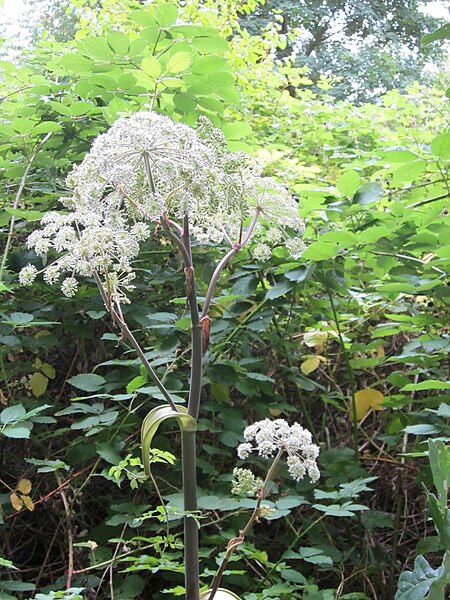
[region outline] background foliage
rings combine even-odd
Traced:
[[[72,598],[162,598],[183,593],[179,473],[164,468],[179,451],[177,436],[159,436],[153,473],[167,508],[142,473],[138,432],[142,418],[160,399],[130,349],[120,343],[93,284],[87,280],[73,299],[62,298],[59,290],[37,282],[29,290],[17,286],[17,273],[26,263],[42,264],[25,246],[26,235],[65,192],[64,178],[73,163],[81,160],[95,137],[119,116],[147,106],[193,126],[202,113],[223,129],[231,149],[249,151],[296,194],[306,225],[306,254],[294,262],[281,246],[270,263],[254,263],[250,249],[237,255],[228,273],[222,276],[214,306],[211,346],[207,354],[199,460],[203,582],[209,582],[227,542],[245,521],[246,502],[230,497],[231,474],[245,423],[262,417],[283,415],[310,428],[321,445],[322,481],[315,491],[307,483],[293,485],[282,469],[276,477],[273,518],[257,527],[227,569],[226,584],[248,600],[263,598],[394,598],[402,571],[398,599],[442,597],[449,570],[449,519],[447,505],[449,415],[448,328],[450,237],[448,218],[450,139],[446,90],[414,84],[401,92],[392,89],[372,104],[351,103],[336,83],[285,58],[287,34],[276,24],[252,30],[247,23],[258,23],[257,2],[199,1],[175,4],[110,0],[100,3],[71,1],[70,18],[60,32],[50,31],[18,60],[1,62],[1,160],[2,235],[0,353],[3,384],[1,401],[2,598],[53,598],[68,587]],[[184,401],[189,353],[183,274],[173,246],[151,240],[140,258],[138,287],[126,314],[165,384]],[[220,248],[194,248],[201,293]],[[405,36],[409,24],[399,14]]]

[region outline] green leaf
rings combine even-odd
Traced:
[[[222,130],[226,138],[230,140],[234,140],[241,139],[249,135],[252,131],[251,126],[247,123],[240,121],[234,121],[236,122],[224,124],[222,127]]]
[[[27,221],[40,221],[45,213],[39,211],[33,210],[13,209],[15,208],[6,207],[5,212],[17,218],[20,218]]]
[[[289,281],[283,281],[278,283],[277,283],[266,292],[266,297],[269,301],[283,296],[287,293],[294,287],[294,283]]]
[[[157,79],[161,74],[161,63],[153,56],[151,55],[144,58],[141,63],[141,68],[144,72],[148,76],[153,79]]]
[[[395,596],[395,600],[423,600],[427,594],[433,581],[437,579],[441,575],[441,571],[432,568],[424,557],[420,555],[415,559],[413,572],[407,571],[402,573],[399,579],[397,592]]]
[[[26,411],[22,404],[16,404],[18,405],[8,407],[3,410],[0,414],[0,422],[6,425],[22,420],[25,415],[26,415]]]
[[[196,37],[192,40],[192,45],[197,49],[203,52],[208,53],[217,54],[221,54],[227,51],[229,47],[227,40],[217,35],[208,36]]]
[[[394,171],[391,183],[394,186],[398,186],[414,180],[418,178],[425,170],[427,166],[427,162],[424,160],[415,160],[404,164]]]
[[[178,406],[178,412],[174,410],[166,404],[165,406],[159,406],[150,411],[143,421],[141,430],[142,452],[144,468],[147,475],[149,475],[150,461],[150,448],[154,436],[161,423],[168,419],[175,418],[177,421],[181,432],[192,432],[196,431],[196,422],[194,418],[189,415],[186,408],[182,406]]]
[[[421,383],[410,383],[404,386],[400,391],[412,391],[435,390],[439,390],[450,389],[450,382],[443,381],[430,379],[430,380],[419,382]]]
[[[174,96],[173,101],[175,106],[180,110],[186,114],[194,110],[197,104],[196,100],[192,98],[189,94],[183,93],[179,93]]]
[[[72,52],[64,55],[60,60],[61,65],[65,67],[69,73],[79,73],[92,72],[94,64],[91,59],[81,54],[76,52]]]
[[[112,31],[107,34],[107,41],[110,47],[116,55],[121,56],[126,56],[130,48],[130,41],[127,36],[123,33],[119,31]]]
[[[444,133],[438,135],[434,137],[431,143],[431,151],[433,155],[446,160],[450,159],[450,133]]]
[[[90,374],[80,374],[70,378],[67,382],[72,385],[78,389],[89,392],[93,392],[97,391],[102,387],[105,382],[104,378],[98,375],[89,373]]]
[[[18,427],[14,426],[12,427],[8,427],[2,431],[3,435],[9,438],[20,439],[28,439],[30,436],[30,429],[29,429],[25,427]]]
[[[56,122],[50,121],[44,121],[35,126],[33,133],[40,134],[52,132],[58,132],[62,130],[62,125]]]
[[[446,588],[450,583],[450,551],[447,550],[444,555],[443,560],[439,571],[442,567],[442,571],[438,577],[432,582],[427,600],[443,600]]]
[[[178,15],[178,11],[177,7],[172,4],[166,3],[168,4],[163,4],[157,7],[155,11],[155,18],[159,25],[163,28],[168,28],[175,23]]]
[[[375,183],[365,183],[360,186],[356,192],[353,197],[353,202],[362,205],[360,206],[365,206],[379,200],[383,197],[384,193],[382,188],[379,184]]]
[[[7,568],[16,570],[18,569],[13,563],[13,562],[2,557],[0,557],[0,566]]]
[[[324,555],[323,550],[318,548],[305,547],[301,547],[298,552],[300,557],[307,562],[314,564],[334,564],[330,556]]]
[[[337,189],[342,195],[352,197],[360,185],[361,179],[360,175],[355,171],[351,170],[346,172],[337,180],[336,185]]]
[[[142,375],[139,375],[134,378],[127,384],[126,389],[127,393],[132,393],[143,386],[148,382],[147,377]]]
[[[227,63],[226,59],[221,57],[215,56],[206,56],[194,62],[192,69],[195,73],[200,74],[213,73],[226,67]]]
[[[431,435],[439,433],[439,429],[431,424],[416,424],[418,425],[413,425],[405,427],[403,431],[408,434],[421,435]]]
[[[438,40],[450,39],[450,23],[446,23],[446,24],[432,32],[424,35],[421,40],[422,46]]]
[[[167,69],[169,73],[179,73],[186,70],[190,66],[192,62],[192,54],[188,52],[184,51],[180,51],[173,54],[170,58],[167,64]]]
[[[435,441],[431,440],[428,440],[429,452],[429,460],[432,472],[434,485],[438,493],[438,497],[442,508],[446,508],[449,487],[450,467],[450,447],[445,445],[443,441]]]

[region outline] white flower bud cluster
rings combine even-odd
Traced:
[[[242,226],[257,210],[271,232],[266,244],[263,239],[255,255],[261,260],[269,258],[272,244],[283,239],[277,232],[283,231],[285,240],[295,247],[293,256],[299,254],[299,237],[290,238],[292,230],[300,237],[305,227],[299,217],[297,204],[283,187],[270,179],[261,177],[255,165],[243,154],[227,152],[223,134],[212,126],[207,119],[202,119],[197,130],[150,111],[140,111],[129,117],[119,118],[107,132],[97,137],[90,151],[79,166],[75,166],[66,181],[72,195],[60,199],[67,212],[49,212],[42,220],[42,229],[30,234],[27,244],[40,256],[53,250],[62,255],[47,267],[44,280],[55,283],[65,271],[71,275],[62,282],[62,290],[69,297],[75,295],[76,287],[72,279],[76,275],[91,275],[95,269],[103,278],[105,286],[113,300],[126,302],[125,291],[132,289],[133,276],[132,263],[139,253],[140,244],[150,236],[149,222],[162,223],[166,217],[178,221],[188,214],[192,233],[199,243],[221,243],[226,230],[233,243],[240,242],[232,233],[242,232]],[[21,284],[31,284],[35,274],[29,264],[20,274]],[[287,227],[290,231],[289,235],[284,232]]]
[[[287,453],[287,461],[288,471],[294,480],[299,481],[307,474],[314,484],[321,476],[316,462],[319,455],[319,447],[312,443],[312,434],[295,422],[291,427],[284,419],[269,420],[271,419],[264,419],[247,427],[244,432],[245,442],[239,445],[237,452],[240,459],[245,460],[254,451],[264,458],[273,458],[281,449]]]
[[[248,469],[236,467],[233,471],[232,489],[231,492],[236,495],[242,496],[255,497],[260,491],[263,485],[263,480],[257,477]]]

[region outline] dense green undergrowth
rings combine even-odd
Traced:
[[[0,353],[3,384],[0,400],[2,509],[1,598],[53,598],[58,590],[71,589],[72,598],[158,599],[183,595],[179,467],[155,464],[152,471],[160,493],[142,474],[139,433],[142,417],[162,399],[114,327],[93,284],[87,278],[73,298],[62,298],[59,289],[36,281],[31,288],[19,288],[16,275],[28,262],[42,268],[42,260],[26,248],[26,235],[66,191],[64,181],[72,164],[82,160],[93,139],[119,116],[146,106],[192,126],[203,113],[223,130],[231,149],[248,151],[296,194],[306,226],[306,252],[294,261],[280,245],[266,264],[254,261],[251,247],[238,253],[220,280],[212,310],[211,343],[205,358],[205,379],[199,437],[199,465],[202,583],[209,584],[227,543],[245,523],[249,504],[230,496],[231,476],[245,424],[260,418],[284,416],[308,427],[321,447],[321,481],[315,490],[307,483],[293,484],[282,468],[274,479],[273,516],[258,525],[227,566],[225,583],[247,600],[268,599],[394,598],[401,572],[412,570],[398,600],[424,598],[432,584],[443,599],[449,543],[445,480],[450,465],[443,444],[449,437],[448,327],[450,236],[448,217],[450,142],[447,99],[443,90],[412,86],[408,94],[388,93],[374,106],[331,101],[324,78],[320,97],[311,92],[307,73],[275,60],[272,51],[281,40],[276,28],[257,38],[239,30],[233,10],[216,17],[212,2],[180,8],[160,2],[144,9],[137,3],[107,2],[101,14],[85,14],[75,40],[62,44],[46,39],[18,66],[3,60],[1,94],[2,235]],[[186,399],[190,328],[180,258],[169,241],[154,234],[137,261],[138,284],[125,313],[155,370],[182,403]],[[201,297],[222,249],[193,247]],[[159,450],[179,455],[176,433],[155,438]],[[428,460],[428,437],[437,440]],[[296,87],[296,99],[286,91],[287,82]]]

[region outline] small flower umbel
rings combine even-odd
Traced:
[[[245,443],[240,444],[237,451],[239,457],[243,460],[249,457],[251,453],[255,452],[264,458],[271,458],[281,451],[287,455],[288,472],[295,481],[301,481],[307,473],[313,483],[317,482],[320,477],[320,473],[316,461],[319,455],[319,447],[312,443],[312,434],[295,422],[291,427],[284,419],[269,420],[265,419],[247,427],[244,432]]]
[[[253,525],[258,519],[270,516],[272,509],[263,503],[268,491],[269,484],[283,455],[287,455],[288,472],[295,481],[301,481],[307,473],[313,483],[317,482],[320,477],[320,473],[316,461],[319,455],[319,447],[312,443],[312,434],[295,422],[291,427],[284,419],[269,420],[265,419],[248,426],[244,431],[245,442],[239,445],[237,452],[240,459],[245,460],[254,452],[263,458],[273,460],[263,481],[256,477],[249,469],[241,468],[235,468],[233,474],[232,493],[239,495],[257,498],[255,507],[245,527],[240,531],[238,536],[229,541],[225,555],[213,581],[210,594],[207,600],[213,600],[218,589],[227,564],[230,558],[239,545],[243,543],[245,537]]]

